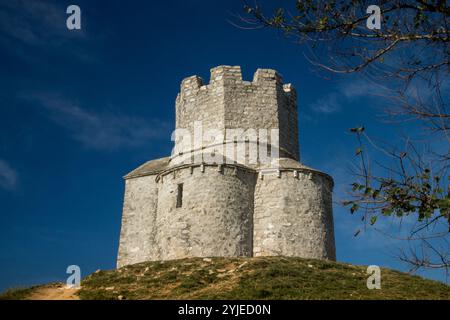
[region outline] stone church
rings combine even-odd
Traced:
[[[272,69],[257,69],[252,81],[243,81],[240,66],[219,66],[212,69],[209,83],[205,84],[199,76],[192,76],[183,80],[176,101],[176,128],[194,133],[194,123],[201,123],[204,131],[209,129],[222,132],[237,128],[245,130],[277,129],[278,137],[266,143],[271,155],[276,154],[276,167],[258,158],[250,163],[249,156],[250,144],[261,145],[260,140],[244,137],[246,149],[243,162],[228,159],[222,150],[235,147],[237,141],[224,134],[224,140],[197,147],[193,144],[183,144],[175,139],[174,153],[168,157],[148,161],[125,176],[125,191],[117,267],[152,260],[166,260],[190,257],[289,256],[335,260],[335,248],[332,209],[333,180],[329,175],[301,164],[299,151],[296,92],[290,84],[283,84],[281,76]],[[223,161],[205,161],[205,155],[212,153]]]

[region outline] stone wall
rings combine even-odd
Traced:
[[[188,257],[226,256],[252,256],[252,228],[253,196],[256,174],[235,166],[206,166],[191,166],[171,169],[158,177],[158,192],[157,237],[157,242],[161,248],[160,259],[174,259]],[[177,208],[177,200],[179,188],[178,184],[183,184],[182,206]]]
[[[309,171],[297,171],[294,176],[294,170],[281,170],[280,175],[274,174],[264,175],[262,179],[258,179],[255,190],[254,215],[254,256],[269,256],[280,255],[335,260],[335,255],[332,210],[332,180],[325,175]]]
[[[259,69],[255,72],[253,81],[243,81],[240,66],[220,66],[211,69],[211,76],[209,84],[204,84],[202,79],[197,76],[192,76],[183,80],[176,102],[176,128],[190,129],[193,137],[193,126],[195,121],[201,121],[204,131],[208,129],[217,129],[222,131],[226,129],[280,129],[279,145],[283,150],[283,156],[288,156],[294,159],[299,160],[296,96],[295,91],[290,84],[283,85],[281,77],[275,70],[265,69]],[[184,148],[184,151],[191,151]]]
[[[284,84],[282,91],[279,87],[277,91],[279,108],[278,111],[278,119],[280,130],[280,142],[279,146],[281,151],[286,150],[288,153],[280,152],[280,157],[287,157],[300,161],[300,155],[298,137],[298,127],[297,99],[296,91],[291,84]]]
[[[197,76],[192,76],[183,80],[176,101],[176,129],[182,128],[190,130],[193,134],[194,121],[202,122],[203,129],[215,129],[224,130],[224,106],[223,102],[224,90],[223,80],[211,81],[210,85],[203,85],[203,80]]]
[[[143,176],[126,180],[126,187],[118,261],[118,267],[143,261],[176,259],[190,257],[229,256],[269,256],[280,255],[335,260],[335,254],[332,209],[332,180],[329,176],[313,170],[280,168],[280,172],[262,174],[257,170],[235,165],[191,165],[169,168],[156,175]],[[182,184],[182,203],[178,203],[179,184]]]
[[[125,265],[151,260],[156,260],[158,257],[158,249],[155,242],[156,228],[156,214],[158,197],[157,194],[157,185],[155,179],[156,175],[149,175],[125,180],[125,191],[119,248],[117,263],[118,267]]]

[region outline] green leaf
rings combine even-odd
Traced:
[[[380,192],[380,190],[375,190],[372,195],[373,199],[376,199],[378,196]]]
[[[350,210],[351,214],[352,214],[358,210],[359,209],[359,205],[355,203],[354,203]]]
[[[377,216],[372,216],[370,220],[370,224],[373,225],[375,224],[377,220]]]
[[[351,127],[350,132],[355,133],[360,133],[364,132],[365,128],[363,127],[354,127],[356,128],[352,128]]]
[[[355,156],[359,155],[360,153],[361,155],[362,149],[361,147],[360,147],[356,149]]]

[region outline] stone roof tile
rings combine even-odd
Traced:
[[[168,165],[169,163],[170,157],[166,157],[162,158],[148,161],[145,163],[124,176],[125,179],[128,179],[147,175],[156,174],[160,172],[165,169]]]

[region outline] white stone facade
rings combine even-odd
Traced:
[[[193,129],[194,121],[201,121],[204,129],[218,129],[222,131],[234,128],[251,129],[279,129],[279,168],[267,174],[267,166],[259,163],[246,165],[225,162],[220,164],[191,161],[184,164],[174,161],[180,155],[194,159],[193,154],[204,150],[185,149],[171,157],[150,161],[125,176],[125,193],[117,267],[144,261],[176,259],[188,257],[235,256],[269,256],[278,255],[335,260],[335,251],[332,210],[332,198],[333,180],[329,175],[307,167],[300,163],[298,136],[296,94],[291,85],[282,83],[281,77],[274,70],[258,69],[252,82],[243,81],[240,67],[221,66],[211,69],[210,84],[204,85],[201,78],[193,76],[182,81],[180,93],[176,100],[176,128]],[[231,145],[233,141],[224,141],[223,145]]]

